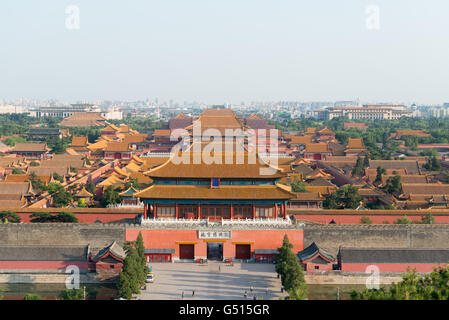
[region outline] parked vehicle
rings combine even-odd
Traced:
[[[146,283],[153,283],[154,281],[154,276],[153,272],[150,272],[147,274]]]

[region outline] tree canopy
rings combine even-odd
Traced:
[[[449,271],[448,266],[441,266],[434,269],[432,273],[424,275],[419,275],[416,270],[410,271],[410,269],[404,274],[401,282],[393,283],[388,290],[384,288],[376,289],[369,289],[365,288],[362,292],[352,291],[351,294],[351,299],[356,300],[449,300]]]
[[[341,187],[336,191],[326,196],[326,198],[324,202],[324,206],[329,209],[353,209],[357,208],[360,204],[362,198],[358,192],[358,189],[354,186],[348,184]]]
[[[140,231],[136,241],[131,241],[126,243],[125,248],[127,255],[124,262],[123,267],[120,273],[117,286],[118,292],[118,296],[128,300],[131,299],[133,294],[138,294],[141,288],[145,283],[147,273],[146,260],[144,252],[145,250],[141,233]]]
[[[306,286],[303,269],[301,266],[297,257],[292,251],[293,245],[290,243],[287,235],[285,235],[283,241],[282,247],[278,248],[278,259],[276,267],[276,271],[280,276],[283,289],[289,293],[289,299],[296,300],[301,300],[306,298]]]

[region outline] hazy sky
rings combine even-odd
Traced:
[[[290,0],[143,0],[121,1],[103,0],[0,0],[0,98],[13,99],[22,97],[42,99],[54,98],[69,102],[80,100],[121,99],[131,100],[157,97],[181,102],[194,100],[209,103],[236,103],[258,100],[292,100],[307,101],[349,100],[431,103],[441,103],[449,100],[449,0],[318,0],[312,1]],[[67,5],[77,5],[80,11],[80,30],[66,29]],[[379,30],[368,29],[366,7],[373,4],[379,8]]]

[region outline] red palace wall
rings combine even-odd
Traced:
[[[285,234],[287,234],[289,240],[293,245],[293,251],[296,252],[303,250],[303,230],[231,230],[231,239],[223,239],[212,240],[198,239],[198,230],[152,230],[126,229],[126,240],[131,241],[135,240],[141,231],[146,248],[153,248],[176,249],[172,257],[179,258],[179,244],[186,244],[190,243],[195,245],[195,258],[205,258],[207,255],[207,242],[219,242],[223,243],[223,258],[235,258],[235,244],[251,244],[251,252],[253,253],[255,249],[276,249],[282,246],[282,242]]]
[[[333,263],[323,264],[318,264],[310,262],[309,262],[305,265],[307,265],[307,270],[306,270],[308,274],[312,274],[316,272],[326,271],[327,272],[331,272],[333,269]],[[315,269],[315,267],[318,267],[318,269]]]
[[[411,221],[422,222],[422,216],[424,216],[428,213],[424,211],[420,214],[407,215],[401,214],[357,214],[322,214],[318,213],[304,214],[295,214],[294,216],[296,220],[302,220],[311,221],[319,223],[328,224],[333,220],[338,224],[360,224],[361,218],[365,216],[369,217],[373,224],[384,224],[385,220],[389,222],[389,224],[393,224],[396,219],[406,217]],[[449,214],[442,215],[432,214],[433,218],[434,218],[436,223],[449,223]]]
[[[343,272],[365,272],[368,266],[376,266],[379,268],[379,272],[406,272],[408,267],[410,267],[410,270],[416,269],[417,272],[432,272],[434,268],[438,266],[438,264],[428,264],[420,263],[410,264],[388,263],[383,264],[375,263],[342,263],[341,270]]]
[[[124,222],[124,219],[134,219],[139,214],[143,214],[143,208],[118,208],[120,209],[114,208],[3,208],[2,210],[15,212],[21,218],[21,222],[28,223],[30,222],[30,215],[36,212],[46,212],[56,216],[60,212],[71,212],[77,217],[80,223],[95,223],[96,219],[103,223],[112,222]]]
[[[103,213],[105,214],[97,213],[74,213],[75,217],[78,219],[79,223],[95,223],[98,219],[101,223],[118,222],[124,222],[125,219],[134,219],[137,214],[135,213]],[[18,213],[19,217],[21,218],[21,222],[30,223],[31,218],[30,217],[31,213]],[[53,214],[56,215],[56,213]]]

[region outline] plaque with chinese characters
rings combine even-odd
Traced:
[[[201,239],[230,239],[231,237],[231,231],[198,231],[198,238]]]

